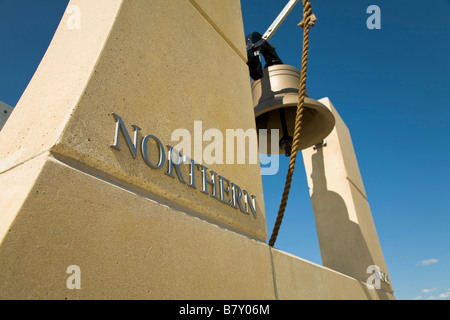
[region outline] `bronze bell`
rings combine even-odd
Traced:
[[[252,81],[252,90],[255,116],[257,129],[267,129],[267,154],[284,154],[290,156],[298,100],[300,79],[300,71],[295,67],[283,64],[277,64],[264,68],[262,79]],[[299,150],[305,149],[321,142],[330,134],[334,127],[335,123],[334,117],[330,110],[324,105],[318,101],[311,98],[307,95],[305,99],[304,110],[299,146]],[[271,142],[270,129],[278,129],[280,138],[278,150],[270,150]]]

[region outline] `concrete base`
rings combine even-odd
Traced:
[[[4,204],[0,222],[4,236],[0,248],[0,299],[381,299],[388,299],[394,297],[380,290],[369,289],[366,284],[332,270],[314,264],[270,247],[266,244],[207,221],[190,213],[157,202],[145,191],[126,184],[120,184],[112,177],[93,172],[79,163],[47,153],[12,169],[0,175],[0,203]],[[78,265],[81,271],[81,289],[67,289],[66,282],[70,275],[65,272],[70,265]],[[31,188],[19,181],[34,181]]]

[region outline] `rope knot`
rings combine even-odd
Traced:
[[[306,25],[310,25],[308,26],[313,27],[315,24],[317,20],[316,16],[312,13],[311,14],[303,19],[298,25],[299,27],[304,28],[305,26]]]

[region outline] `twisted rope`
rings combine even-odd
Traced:
[[[274,247],[282,221],[287,203],[292,181],[300,138],[302,126],[302,122],[306,92],[307,67],[309,47],[309,37],[310,27],[314,26],[317,19],[316,18],[312,11],[310,0],[303,0],[303,20],[298,25],[304,29],[303,34],[303,45],[302,62],[300,80],[299,97],[297,107],[292,148],[288,170],[284,189],[277,217],[271,237],[269,242],[269,246]]]

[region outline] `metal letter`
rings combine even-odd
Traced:
[[[237,185],[233,183],[233,188],[232,186],[233,194],[233,206],[237,209],[239,205],[239,208],[243,213],[248,214],[248,212],[246,212],[244,207],[241,202],[241,199],[243,194],[241,188]]]
[[[251,209],[252,213],[256,219],[256,196],[252,195],[249,194],[248,191],[244,190],[245,201],[246,207],[246,213],[249,213],[249,208]]]
[[[141,151],[145,161],[147,165],[148,165],[152,168],[156,169],[160,169],[163,165],[165,161],[165,150],[161,142],[158,138],[153,135],[147,135],[147,136],[143,138],[141,145]],[[148,157],[148,139],[151,139],[150,138],[154,139],[159,147],[159,160],[158,165],[155,166],[155,165],[151,163]]]
[[[203,181],[202,186],[202,192],[209,195],[207,185],[208,183],[212,185],[212,192],[211,196],[215,198],[219,198],[217,196],[217,188],[216,184],[217,180],[217,173],[211,170],[210,171],[212,175],[212,179],[210,181],[207,176],[207,172],[208,168],[201,164]]]
[[[219,176],[220,192],[220,200],[225,203],[229,205],[233,206],[232,202],[234,201],[231,199],[227,201],[226,199],[225,201],[225,195],[224,197],[225,191],[229,197],[230,195],[230,185],[231,185],[230,181],[222,176]],[[228,186],[226,188],[224,185],[224,181],[226,181]]]
[[[195,166],[197,166],[199,170],[201,167],[201,165],[197,162],[189,157],[185,155],[183,157],[183,161],[186,163],[190,164],[190,181],[189,186],[190,186],[195,189],[196,189],[195,184]]]
[[[168,149],[168,169],[166,173],[168,175],[174,178],[173,171],[174,166],[176,171],[176,172],[180,181],[181,182],[186,184],[186,183],[180,171],[179,166],[182,164],[182,157],[180,153],[170,145],[167,145]],[[173,159],[174,152],[175,150],[178,154],[178,160],[180,160],[181,158],[181,161],[174,162]]]
[[[120,151],[122,149],[118,146],[119,140],[119,131],[122,131],[122,133],[125,138],[131,153],[132,153],[134,159],[135,158],[136,160],[137,152],[137,148],[138,132],[141,128],[135,125],[132,125],[132,126],[134,130],[134,142],[132,142],[130,137],[121,117],[115,113],[112,113],[116,120],[116,125],[115,136],[114,145],[110,146],[115,149]]]

